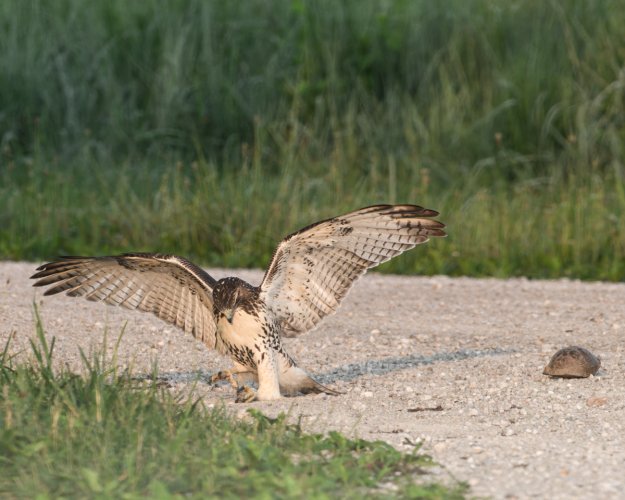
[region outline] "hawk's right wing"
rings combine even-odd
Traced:
[[[197,266],[183,258],[172,255],[138,253],[101,257],[62,257],[57,261],[41,265],[31,279],[38,279],[34,286],[55,285],[43,294],[50,295],[65,291],[70,296],[83,296],[92,301],[103,301],[108,304],[149,312],[193,335],[210,347],[214,349],[216,327],[213,317],[212,290],[216,282],[210,275]]]
[[[270,309],[280,322],[285,335],[296,335],[312,328],[325,316],[334,312],[356,279],[370,269],[435,236],[445,236],[444,224],[432,219],[438,212],[413,205],[375,205],[314,224],[286,237],[278,246],[260,287],[262,297]]]

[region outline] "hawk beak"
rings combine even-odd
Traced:
[[[224,314],[227,320],[230,324],[232,324],[234,312],[234,309],[226,309],[225,311],[224,309]]]

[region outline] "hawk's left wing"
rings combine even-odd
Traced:
[[[267,305],[280,322],[284,335],[293,336],[311,329],[325,316],[334,312],[356,279],[365,273],[367,269],[374,267],[421,243],[427,242],[430,236],[445,236],[444,224],[432,219],[438,212],[413,205],[378,205],[368,207],[337,217],[316,223],[286,237],[277,248],[260,286],[261,294]]]

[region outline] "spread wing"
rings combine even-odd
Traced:
[[[277,248],[260,286],[262,298],[281,323],[284,335],[291,336],[310,330],[325,316],[334,312],[356,279],[372,268],[427,240],[432,236],[445,236],[444,224],[432,219],[438,212],[413,205],[378,205],[368,207],[337,217],[316,223],[286,237]]]
[[[103,301],[108,304],[149,312],[191,334],[212,348],[215,344],[215,325],[213,317],[212,290],[216,282],[210,275],[197,266],[183,258],[171,255],[138,253],[101,257],[62,257],[57,261],[41,265],[31,279],[38,279],[34,286],[54,285],[43,294],[50,295],[65,291],[68,296],[83,296],[92,301]]]

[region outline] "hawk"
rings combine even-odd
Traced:
[[[414,205],[374,205],[312,224],[284,238],[277,247],[260,285],[254,286],[234,276],[216,280],[201,268],[179,256],[154,253],[129,253],[113,256],[91,257],[63,257],[39,267],[31,279],[37,279],[33,286],[50,286],[43,295],[51,295],[63,292],[72,297],[83,296],[90,300],[149,312],[183,330],[234,361],[234,368],[214,374],[211,381],[228,380],[237,390],[237,401],[270,400],[299,393],[322,392],[335,395],[339,393],[318,383],[299,367],[283,346],[281,337],[299,335],[312,329],[326,316],[335,312],[354,282],[368,270],[434,237],[445,236],[444,224],[433,219],[439,212]],[[258,382],[257,392],[243,384],[250,381]]]

